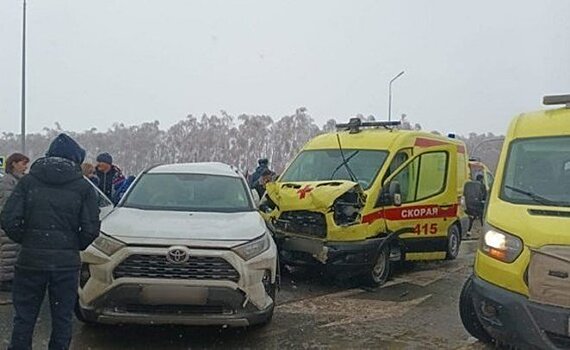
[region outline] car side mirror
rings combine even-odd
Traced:
[[[251,191],[254,202],[255,207],[258,208],[260,204],[261,199],[257,191],[257,190],[254,189]]]
[[[464,186],[464,193],[466,212],[469,215],[476,217],[482,217],[484,209],[484,205],[486,194],[486,190],[485,185],[478,181],[467,181]]]

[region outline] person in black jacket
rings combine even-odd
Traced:
[[[31,349],[33,332],[38,314],[47,289],[52,319],[52,331],[48,349],[68,349],[71,342],[73,309],[77,300],[78,281],[80,265],[80,251],[86,249],[99,235],[100,222],[96,192],[83,176],[80,166],[85,157],[85,151],[69,136],[61,134],[51,144],[45,158],[38,159],[31,167],[29,174],[21,179],[0,215],[1,226],[10,238],[22,246],[16,265],[16,270],[13,288],[13,301],[15,313],[11,343],[9,349]]]

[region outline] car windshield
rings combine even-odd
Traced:
[[[340,150],[336,149],[332,150],[317,150],[303,151],[293,162],[279,181],[288,182],[323,181],[330,180],[352,180],[351,172],[365,190],[370,187],[384,163],[388,155],[387,151],[344,149],[343,151],[347,166],[343,165],[343,157]]]
[[[550,137],[546,138],[525,139],[512,142],[510,148],[501,191],[501,198],[512,203],[523,204],[534,204],[554,206],[570,206],[570,154],[568,150],[570,146],[570,137]]]
[[[136,184],[125,200],[122,206],[132,208],[155,210],[222,212],[237,212],[254,210],[245,184],[240,178],[224,176],[196,174],[145,174]]]

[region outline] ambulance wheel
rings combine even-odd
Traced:
[[[374,265],[370,269],[364,276],[364,280],[363,281],[366,286],[376,288],[374,287],[379,287],[386,283],[390,276],[392,267],[391,265],[389,249],[388,247],[384,247],[377,255]]]
[[[479,319],[476,313],[472,297],[472,276],[465,283],[461,292],[460,297],[459,305],[460,317],[463,324],[468,333],[483,343],[491,343],[493,339],[484,328]]]
[[[460,248],[461,240],[461,232],[459,226],[455,224],[450,227],[448,235],[447,247],[446,256],[446,260],[454,260],[458,256]]]

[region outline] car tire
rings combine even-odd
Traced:
[[[446,260],[452,260],[456,259],[459,253],[461,242],[461,231],[458,225],[454,223],[449,229],[447,243],[446,256]]]
[[[374,261],[374,265],[370,267],[369,271],[363,276],[363,283],[368,287],[376,288],[381,286],[385,284],[388,280],[391,274],[392,266],[390,259],[390,253],[389,248],[385,246],[378,253]]]
[[[471,276],[465,283],[460,294],[459,308],[460,317],[463,324],[468,333],[483,343],[492,343],[493,339],[484,328],[477,315],[475,309],[472,296],[472,285],[473,281]]]

